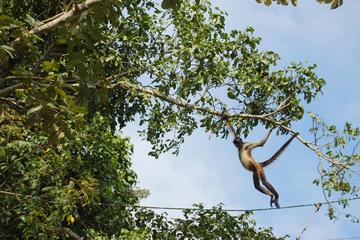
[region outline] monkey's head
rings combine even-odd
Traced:
[[[233,142],[236,147],[239,148],[240,147],[241,148],[243,144],[243,142],[241,138],[237,137],[235,138],[234,138]]]

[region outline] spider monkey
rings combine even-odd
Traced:
[[[298,134],[298,133],[293,134],[287,142],[285,142],[275,154],[267,160],[263,162],[258,162],[253,158],[252,154],[252,150],[257,147],[261,147],[265,144],[268,139],[273,128],[269,131],[261,141],[252,143],[253,142],[243,142],[241,138],[236,135],[236,131],[230,123],[228,119],[225,119],[234,137],[233,143],[238,150],[239,159],[244,168],[248,170],[253,172],[253,180],[255,188],[259,191],[265,194],[270,196],[270,204],[271,208],[275,203],[276,208],[281,208],[278,202],[279,196],[278,192],[275,189],[267,180],[264,171],[264,167],[270,164],[277,159],[290,143]],[[266,187],[260,186],[260,181],[264,186]]]

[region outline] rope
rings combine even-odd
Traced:
[[[222,209],[222,211],[229,212],[250,212],[268,211],[272,210],[289,209],[297,208],[310,207],[312,206],[317,207],[320,205],[325,205],[334,203],[338,203],[344,201],[344,200],[337,200],[335,201],[331,201],[314,203],[306,204],[291,205],[278,208],[265,208],[245,209]],[[139,205],[137,207],[148,209],[167,210],[181,211],[186,210],[197,210],[198,208],[175,207],[154,206],[151,206]],[[345,199],[345,200],[350,201],[359,200],[360,198],[360,197],[353,197],[355,198]],[[212,210],[212,208],[204,208],[204,210]]]
[[[325,240],[347,240],[356,239],[360,239],[360,236],[355,236],[357,237],[345,237],[341,238],[343,237],[336,238],[332,238],[322,239]]]

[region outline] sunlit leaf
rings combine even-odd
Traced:
[[[27,111],[27,115],[30,115],[38,112],[43,108],[43,104],[42,106],[41,104],[37,106],[32,108]]]

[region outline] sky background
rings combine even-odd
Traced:
[[[327,123],[342,127],[345,121],[350,121],[356,126],[360,126],[360,1],[345,1],[343,6],[335,10],[330,10],[328,5],[320,5],[314,0],[301,0],[298,7],[286,7],[274,5],[268,7],[258,4],[253,0],[213,0],[212,3],[229,13],[226,23],[228,29],[243,29],[251,25],[255,30],[255,34],[263,39],[260,49],[276,51],[281,57],[280,66],[299,61],[318,64],[317,73],[328,82],[323,90],[324,94],[308,106],[306,110],[318,113]],[[149,189],[152,194],[146,199],[142,200],[141,205],[180,207],[190,207],[195,203],[204,203],[207,208],[223,202],[225,208],[240,209],[268,208],[269,198],[254,189],[251,174],[242,168],[237,157],[237,151],[233,146],[231,139],[226,140],[214,137],[199,129],[185,141],[178,156],[163,153],[158,160],[148,156],[151,146],[137,135],[138,125],[132,123],[122,133],[131,137],[135,148],[133,166],[138,175],[139,187]],[[325,201],[321,189],[313,185],[312,181],[318,177],[317,168],[318,160],[313,152],[295,140],[274,164],[268,167],[266,172],[268,179],[280,193],[280,204],[284,206]],[[306,226],[307,230],[301,235],[303,239],[325,240],[350,237],[360,237],[360,225],[352,223],[342,216],[339,221],[333,222],[326,215],[327,208],[323,206],[317,214],[313,207],[256,212],[252,215],[259,227],[272,227],[275,234],[279,236],[289,234],[293,240]],[[269,158],[289,137],[280,137],[273,134],[263,148],[254,150],[254,157],[260,161]],[[307,118],[293,126],[305,139],[312,140],[308,131],[311,121]],[[348,211],[360,218],[360,200],[351,202]],[[262,138],[266,132],[260,127],[249,136],[248,141],[256,141]],[[168,212],[170,216],[180,216],[180,212]]]

